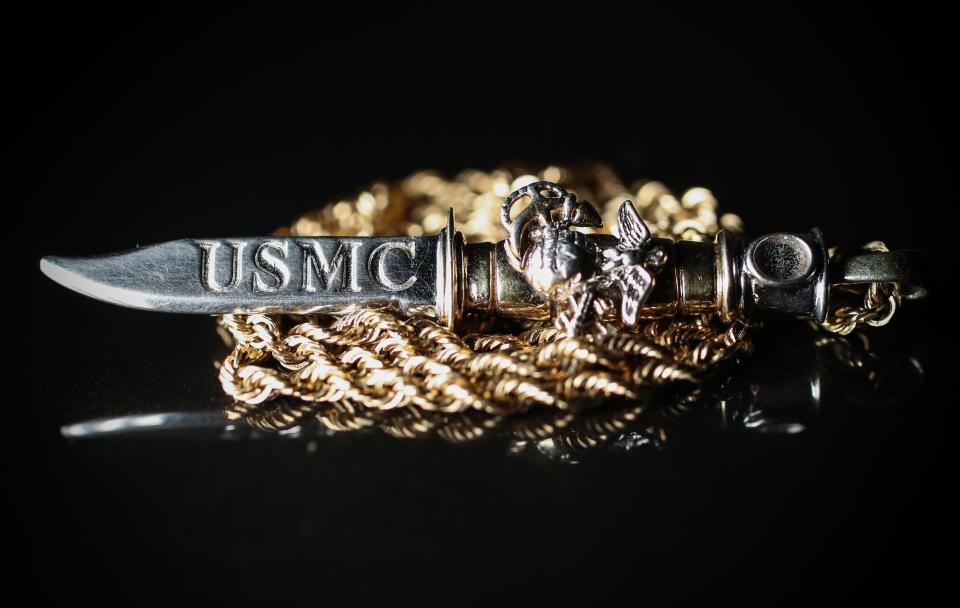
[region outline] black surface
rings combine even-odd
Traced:
[[[15,308],[7,314],[6,417],[12,483],[6,487],[16,591],[33,598],[55,595],[124,601],[177,598],[245,600],[505,602],[520,595],[541,604],[599,599],[816,599],[865,600],[934,597],[944,588],[942,552],[953,543],[952,397],[937,392],[958,371],[956,355],[940,347],[956,333],[941,322],[947,264],[933,264],[932,298],[907,305],[891,327],[869,332],[894,367],[897,388],[863,393],[862,378],[831,370],[819,412],[807,412],[807,431],[790,436],[721,429],[718,411],[709,407],[675,423],[663,449],[599,450],[566,463],[531,452],[511,455],[500,437],[469,445],[391,439],[381,434],[222,439],[218,432],[169,432],[83,440],[64,440],[60,426],[93,418],[176,410],[215,410],[224,404],[211,363],[223,354],[210,319],[133,312],[87,300],[42,279],[36,266],[41,254],[91,254],[177,237],[264,233],[328,199],[426,166],[451,171],[520,159],[538,163],[604,159],[629,178],[655,177],[678,189],[705,184],[756,233],[821,227],[830,243],[850,246],[880,237],[895,247],[921,247],[936,261],[955,246],[949,237],[931,243],[930,233],[950,225],[956,190],[945,152],[953,132],[951,36],[945,15],[885,13],[700,16],[676,20],[609,13],[594,27],[573,16],[532,43],[522,20],[486,9],[449,26],[415,31],[404,26],[291,15],[280,24],[253,10],[174,14],[13,14],[5,52],[12,98],[13,218],[17,286],[4,292]],[[769,392],[789,391],[808,365],[803,341],[771,339],[751,368]],[[927,372],[920,388],[902,362],[913,356]]]

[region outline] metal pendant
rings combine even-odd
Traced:
[[[630,326],[642,318],[715,311],[727,320],[740,312],[770,310],[824,321],[833,285],[882,282],[900,283],[906,298],[923,296],[922,255],[912,250],[860,254],[830,265],[822,234],[816,229],[804,234],[780,233],[763,236],[743,246],[738,237],[722,230],[713,243],[654,238],[629,200],[619,208],[617,236],[583,233],[576,228],[598,228],[602,222],[595,208],[553,182],[537,182],[511,193],[501,207],[501,221],[509,237],[497,243],[465,243],[449,211],[447,225],[438,235],[423,237],[267,237],[179,240],[94,258],[44,257],[40,269],[56,282],[90,297],[133,308],[171,312],[207,314],[248,313],[339,313],[359,306],[388,308],[432,316],[452,328],[466,312],[553,321],[571,333],[610,322]],[[512,214],[516,204],[529,201],[519,213]]]

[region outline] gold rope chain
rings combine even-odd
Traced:
[[[218,322],[232,350],[219,368],[223,390],[235,400],[226,413],[264,428],[288,427],[305,415],[314,415],[331,430],[346,430],[366,426],[378,415],[424,412],[447,414],[477,412],[499,417],[542,406],[568,412],[613,398],[636,400],[652,388],[678,382],[697,383],[712,366],[750,348],[748,323],[740,316],[726,323],[713,313],[655,319],[619,329],[594,340],[568,336],[547,323],[518,326],[511,321],[469,319],[457,334],[428,318],[383,310],[357,309],[341,315],[223,315]],[[504,238],[498,215],[504,196],[530,183],[543,180],[561,184],[584,200],[600,201],[605,226],[614,225],[618,204],[630,198],[655,236],[711,241],[720,229],[741,232],[741,220],[732,213],[717,217],[717,201],[707,188],[691,188],[678,198],[660,182],[650,181],[628,188],[610,168],[601,165],[575,168],[549,167],[537,173],[505,170],[464,172],[449,180],[431,172],[420,172],[396,183],[376,183],[352,200],[342,200],[307,213],[278,235],[305,236],[344,235],[385,236],[433,234],[445,228],[447,209],[452,206],[466,241],[497,241]],[[832,309],[822,328],[845,335],[861,324],[882,325],[889,321],[899,304],[899,285],[874,284],[862,289],[864,306]],[[285,397],[282,411],[264,404],[277,397]],[[867,248],[883,251],[883,243],[873,242]]]

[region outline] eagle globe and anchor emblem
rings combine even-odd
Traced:
[[[611,235],[586,234],[573,228],[600,228],[603,221],[594,207],[555,183],[542,181],[530,184],[511,193],[501,206],[501,222],[508,233],[506,248],[511,265],[551,303],[558,326],[572,336],[591,324],[604,331],[603,321],[615,314],[623,325],[635,325],[640,310],[652,291],[656,272],[666,264],[667,254],[663,248],[652,244],[651,234],[631,201],[624,201],[618,211],[618,238]],[[514,205],[528,198],[530,203],[511,218]]]

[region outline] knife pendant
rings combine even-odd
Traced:
[[[51,279],[84,295],[122,306],[155,311],[204,314],[257,313],[338,313],[358,307],[386,308],[431,316],[452,329],[467,312],[523,319],[553,320],[572,334],[591,324],[612,321],[629,326],[641,318],[714,311],[724,318],[768,310],[824,321],[834,285],[881,282],[900,283],[905,298],[924,296],[922,255],[914,250],[863,253],[830,264],[821,231],[770,234],[743,245],[738,236],[721,230],[713,243],[653,238],[630,201],[623,202],[618,215],[618,237],[576,230],[601,227],[600,216],[591,204],[551,182],[535,182],[508,195],[501,209],[501,221],[509,237],[497,243],[465,243],[449,210],[446,227],[433,237],[266,237],[178,240],[108,255],[87,258],[43,257],[40,268]],[[512,218],[513,207],[523,199],[530,203]]]

